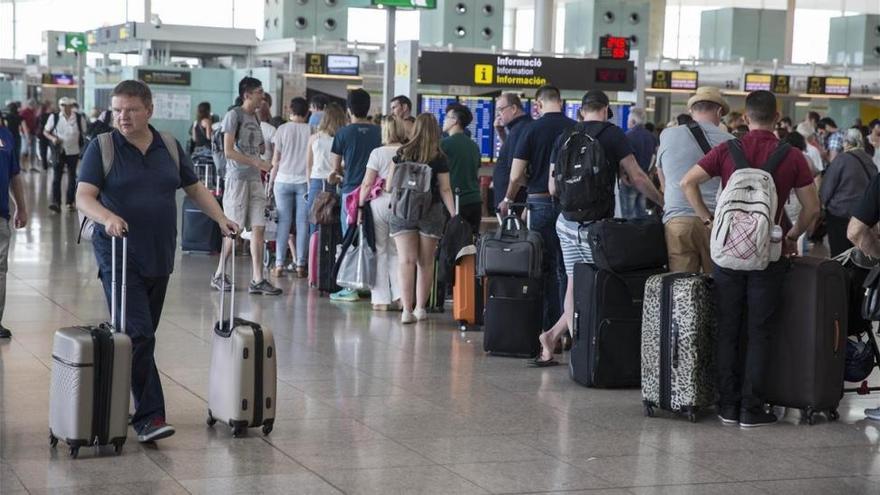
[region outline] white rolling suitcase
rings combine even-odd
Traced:
[[[54,448],[60,439],[68,445],[70,457],[76,458],[81,447],[112,445],[118,455],[127,438],[130,391],[132,343],[125,333],[127,278],[127,239],[123,238],[121,309],[117,312],[116,237],[112,242],[111,322],[95,326],[83,326],[62,328],[55,333],[52,356],[53,362],[51,379],[49,413],[49,442]]]
[[[233,244],[229,319],[224,320],[224,308],[225,292],[220,292],[220,317],[213,330],[212,355],[209,379],[208,412],[207,425],[212,426],[218,421],[228,424],[232,429],[233,437],[244,435],[248,428],[261,427],[264,435],[268,435],[272,430],[275,416],[276,392],[276,363],[274,337],[270,331],[253,322],[234,317],[235,281],[235,252]],[[225,277],[225,265],[222,272]]]

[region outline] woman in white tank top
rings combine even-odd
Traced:
[[[316,133],[311,136],[308,145],[308,164],[307,175],[309,179],[309,189],[307,199],[307,208],[310,213],[317,194],[325,187],[330,187],[326,181],[332,169],[330,162],[330,156],[333,137],[337,131],[346,124],[346,117],[341,107],[335,104],[330,104],[325,107],[324,114],[318,126]],[[310,224],[310,234],[316,231],[316,224]]]

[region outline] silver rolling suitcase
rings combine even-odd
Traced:
[[[234,437],[239,437],[252,427],[262,427],[263,434],[267,435],[272,431],[275,415],[276,393],[276,362],[274,338],[270,331],[253,322],[234,317],[235,267],[235,253],[233,244],[229,319],[224,320],[224,308],[225,292],[220,292],[220,317],[213,330],[212,355],[209,379],[208,412],[207,424],[213,426],[218,420],[231,426]]]
[[[60,440],[68,444],[70,457],[76,458],[81,447],[112,445],[118,455],[127,438],[130,391],[132,343],[125,333],[127,278],[127,239],[123,237],[122,284],[120,310],[117,312],[116,237],[112,243],[111,321],[97,326],[83,326],[62,328],[55,333],[52,356],[53,362],[51,379],[49,413],[49,442],[54,448]]]

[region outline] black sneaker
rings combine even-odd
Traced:
[[[248,288],[248,292],[251,294],[274,295],[278,295],[282,294],[282,289],[273,286],[268,280],[264,279],[258,282],[251,281]]]
[[[151,442],[172,436],[176,432],[173,426],[167,424],[163,418],[157,417],[152,420],[140,428],[138,432],[138,441],[142,443]]]
[[[56,204],[50,204],[49,207],[50,211],[51,211],[55,213],[60,213],[61,210],[60,205]]]
[[[11,338],[12,334],[11,331],[1,325],[0,326],[0,338],[7,338],[5,339]]]
[[[750,409],[742,409],[740,413],[740,419],[739,423],[740,427],[747,428],[759,427],[773,424],[777,422],[777,418],[773,413],[769,413],[760,408],[754,408]]]
[[[718,418],[726,425],[734,425],[739,423],[740,417],[740,408],[737,406],[731,406],[718,406]]]
[[[218,275],[212,277],[210,285],[214,290],[221,291],[230,292],[232,288],[231,282],[229,279],[229,277],[224,275],[222,278]]]

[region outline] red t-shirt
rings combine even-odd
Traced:
[[[792,146],[790,151],[780,163],[773,175],[775,185],[778,197],[778,208],[782,209],[790,194],[791,190],[807,186],[813,183],[813,177],[802,152]],[[755,167],[762,167],[779,143],[778,139],[772,132],[764,130],[753,130],[741,138],[742,148],[747,161]],[[733,159],[730,155],[727,145],[723,144],[714,148],[699,161],[698,165],[702,167],[706,173],[713,177],[722,177],[722,187],[726,187],[727,182],[736,169]]]
[[[38,125],[38,121],[36,113],[30,108],[25,108],[20,112],[20,116],[25,122],[29,132],[33,134],[36,133]]]

